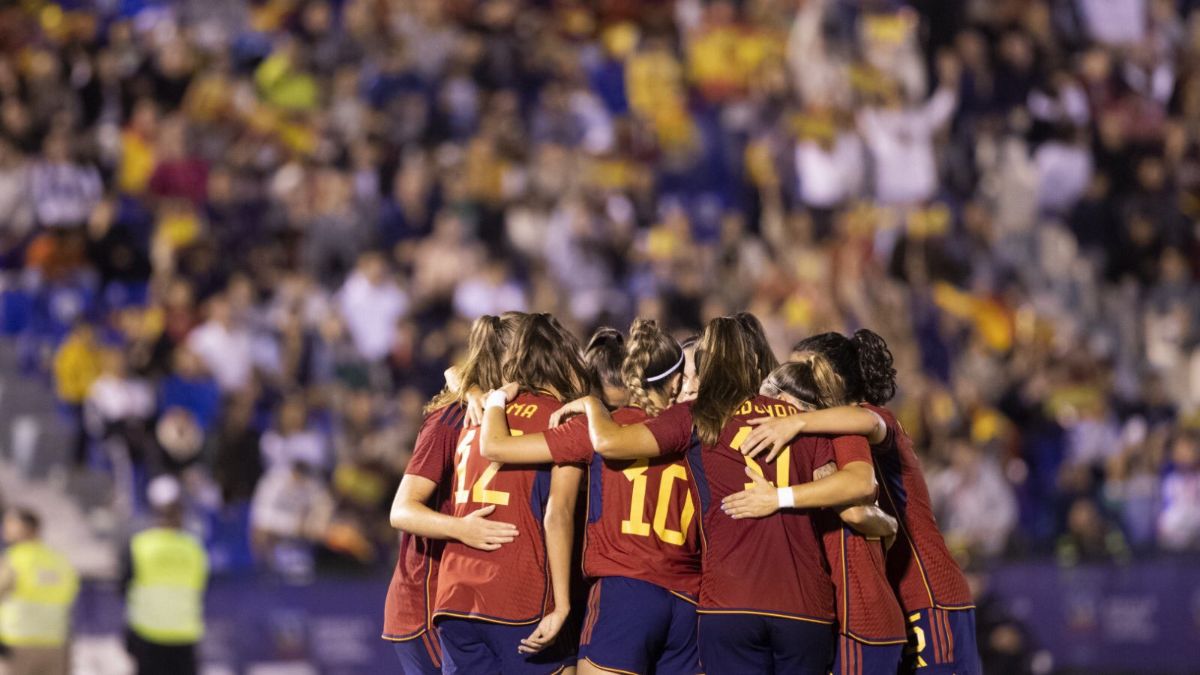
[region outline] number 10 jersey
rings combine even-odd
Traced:
[[[534,624],[553,608],[543,524],[544,511],[549,495],[551,465],[506,465],[484,459],[479,452],[479,427],[469,427],[460,434],[454,458],[455,463],[451,493],[452,516],[464,517],[479,509],[494,505],[495,509],[487,519],[515,524],[520,532],[515,540],[494,551],[482,551],[456,541],[446,542],[440,565],[435,617],[466,618],[511,625]],[[556,398],[523,392],[506,407],[507,421],[513,435],[541,432],[547,428],[550,415],[562,405]]]
[[[556,463],[588,463],[587,522],[584,544],[583,566],[586,577],[627,577],[651,583],[670,591],[686,595],[693,603],[698,594],[700,579],[700,556],[698,522],[698,498],[683,457],[663,457],[633,460],[605,460],[595,453],[590,440],[586,416],[580,415],[566,424],[546,432],[545,440]],[[630,407],[614,411],[613,420],[623,426],[643,422],[648,418],[641,409]]]

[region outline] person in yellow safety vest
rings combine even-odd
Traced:
[[[47,547],[40,539],[41,525],[39,517],[30,510],[16,508],[5,511],[2,528],[3,537],[8,546],[0,563],[0,640],[7,652],[5,663],[8,675],[66,675],[69,671],[69,640],[72,607],[79,589],[79,580],[75,570],[63,556]]]
[[[122,579],[126,596],[127,648],[136,663],[138,675],[194,675],[197,671],[196,647],[204,634],[203,601],[209,570],[207,555],[200,540],[183,530],[182,490],[176,478],[162,476],[150,482],[147,498],[156,514],[157,525],[135,534],[127,550]]]

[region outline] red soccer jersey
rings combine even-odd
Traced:
[[[721,432],[718,443],[703,446],[693,434],[691,404],[676,405],[646,423],[663,454],[685,453],[699,497],[701,517],[702,573],[699,607],[701,613],[748,613],[828,623],[836,620],[834,590],[809,510],[785,510],[760,519],[733,520],[721,510],[722,498],[745,489],[750,483],[744,471],[749,466],[777,486],[810,481],[818,460],[823,464],[833,456],[832,442],[828,438],[812,436],[797,438],[774,463],[762,463],[745,457],[737,450],[752,428],[746,421],[759,417],[788,415],[797,412],[796,408],[776,399],[758,396],[745,402]]]
[[[889,580],[896,592],[905,613],[927,608],[960,609],[973,607],[970,591],[964,576],[946,546],[935,519],[927,486],[911,441],[891,412],[884,407],[863,406],[880,416],[887,428],[887,437],[872,449],[880,485],[880,503],[883,508],[898,519],[899,527],[897,540],[887,554],[887,568]]]
[[[437,582],[438,564],[443,542],[402,532],[398,558],[386,596],[383,638],[392,641],[404,641],[420,637],[432,624],[432,605]],[[453,405],[432,411],[423,420],[406,473],[426,478],[439,485],[431,501],[431,507],[443,512],[449,512],[449,488],[454,449],[461,429],[463,414],[461,406]]]
[[[831,509],[822,509],[817,519],[836,594],[839,632],[867,644],[897,644],[906,642],[903,615],[887,577],[883,547],[881,541],[868,539],[842,523],[836,512]],[[864,461],[871,465],[871,452],[865,439],[859,435],[833,438],[837,469],[841,469],[853,461]]]
[[[545,438],[556,463],[588,463],[587,525],[585,531],[583,563],[584,574],[590,578],[620,576],[642,580],[672,591],[695,597],[700,590],[700,552],[698,524],[695,518],[698,501],[685,460],[680,456],[633,460],[606,460],[595,454],[589,436],[586,416],[581,416],[546,433]],[[639,408],[624,408],[613,413],[613,420],[623,425],[636,424],[648,418]]]
[[[448,541],[442,555],[434,616],[461,617],[514,625],[535,623],[553,608],[542,518],[550,489],[550,465],[505,465],[484,459],[479,452],[478,426],[462,431],[455,453],[451,514],[461,517],[489,505],[497,506],[488,519],[516,524],[519,534],[515,541],[491,552],[475,549],[458,542]],[[508,424],[513,434],[542,432],[547,428],[550,415],[562,405],[559,401],[547,396],[522,392],[506,409]]]

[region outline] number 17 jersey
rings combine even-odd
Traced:
[[[460,518],[493,504],[495,509],[487,519],[516,525],[519,533],[515,540],[494,551],[482,551],[456,541],[447,541],[441,559],[435,617],[466,618],[511,625],[534,624],[553,608],[543,526],[544,511],[549,495],[551,465],[507,465],[487,460],[480,454],[479,427],[471,427],[461,432],[454,458],[455,465],[451,490],[452,515]],[[507,422],[513,435],[541,432],[547,428],[550,415],[562,405],[556,398],[523,392],[506,407]]]

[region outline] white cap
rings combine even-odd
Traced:
[[[179,502],[182,495],[182,487],[177,479],[168,475],[162,475],[152,480],[149,484],[147,490],[147,498],[151,506],[159,509],[167,507]]]

